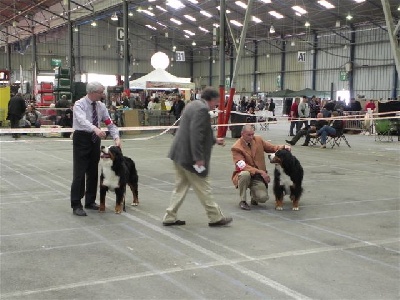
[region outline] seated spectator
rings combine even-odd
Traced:
[[[317,114],[317,119],[310,122],[311,125],[309,127],[301,129],[291,140],[286,140],[287,143],[291,145],[295,145],[299,139],[303,136],[306,136],[306,140],[302,146],[308,146],[308,145],[310,138],[310,134],[313,133],[317,132],[317,130],[321,129],[323,126],[328,124],[327,120],[323,120],[323,116],[322,112]]]
[[[255,112],[253,107],[249,107],[248,112],[247,110],[248,117],[247,115],[246,122],[249,123],[256,123],[257,119],[256,115],[255,117]]]
[[[355,99],[356,98],[352,98],[351,97],[350,102],[346,108],[346,111],[357,111],[357,112],[362,110],[362,108],[360,102]]]
[[[320,137],[321,139],[321,144],[322,144],[321,148],[326,148],[326,141],[328,136],[335,136],[337,132],[341,131],[343,128],[343,120],[339,120],[335,119],[337,120],[331,120],[330,124],[329,125],[325,125],[315,133],[311,133],[310,136],[313,137]],[[332,117],[337,117],[339,114],[335,110],[332,114]]]
[[[59,121],[58,124],[60,126],[63,128],[72,128],[73,122],[73,112],[71,108],[67,108],[69,109],[66,109],[64,114]],[[69,138],[71,134],[70,132],[63,132],[62,135],[64,137]]]
[[[369,109],[373,112],[375,111],[376,107],[374,100],[371,99],[366,105],[365,109],[366,109],[367,112],[368,110]]]
[[[40,112],[36,110],[34,105],[28,105],[27,108],[24,118],[26,120],[25,125],[25,127],[34,127],[38,128],[41,126],[41,122],[40,120],[42,116]]]
[[[270,181],[270,177],[266,169],[265,153],[273,153],[280,149],[286,149],[290,150],[290,146],[282,145],[274,145],[264,140],[259,136],[255,136],[253,126],[249,124],[242,127],[241,137],[234,143],[231,149],[234,164],[236,168],[232,176],[232,181],[236,188],[239,188],[240,198],[239,207],[244,210],[250,210],[250,206],[246,203],[246,195],[247,189],[250,189],[251,201],[251,205],[258,205],[258,203],[264,203],[269,199],[268,192],[268,184]]]

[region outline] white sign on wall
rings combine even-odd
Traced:
[[[176,51],[176,55],[175,60],[178,61],[183,61],[184,63],[185,59],[185,52],[183,51]]]
[[[298,62],[306,62],[306,52],[304,51],[298,51]]]
[[[117,37],[117,41],[124,41],[124,28],[122,27],[117,27],[116,29]]]

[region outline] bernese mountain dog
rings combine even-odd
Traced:
[[[299,210],[299,201],[303,191],[302,184],[304,172],[302,167],[298,159],[289,151],[285,149],[277,150],[274,154],[268,156],[271,163],[275,164],[273,187],[273,191],[276,199],[276,203],[275,210],[283,210],[283,200],[284,196],[289,194],[293,205],[291,210]]]
[[[139,204],[138,193],[138,175],[134,161],[130,158],[123,155],[119,146],[108,146],[110,147],[101,146],[101,156],[100,163],[101,167],[100,184],[100,205],[99,212],[105,212],[105,200],[107,191],[115,191],[116,197],[115,213],[119,214],[123,211],[125,211],[125,202],[126,186],[129,186],[133,195],[133,201],[131,205],[136,206]]]

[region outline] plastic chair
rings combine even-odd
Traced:
[[[393,141],[393,138],[391,134],[392,129],[392,125],[389,119],[383,119],[381,120],[375,120],[375,131],[376,129],[375,141],[383,141],[387,139],[387,141]]]

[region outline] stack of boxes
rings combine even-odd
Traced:
[[[54,91],[52,82],[41,82],[38,91],[38,98],[39,98],[37,102],[38,102],[39,106],[48,106],[52,103],[54,103],[54,96],[53,91]]]
[[[54,93],[55,97],[56,95],[56,101],[57,101],[64,95],[66,96],[67,100],[71,101],[72,97],[72,93],[70,75],[70,69],[68,69],[56,68],[55,72]]]

